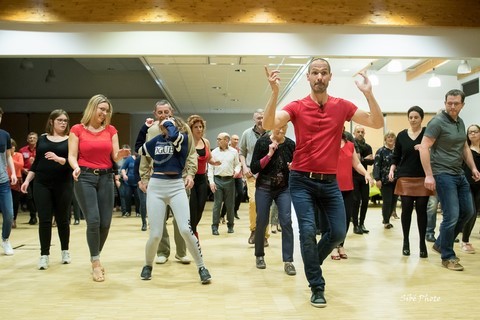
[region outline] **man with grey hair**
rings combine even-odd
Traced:
[[[212,235],[219,235],[218,227],[219,227],[221,209],[223,201],[225,204],[227,215],[227,223],[228,233],[234,233],[234,201],[235,187],[234,176],[238,175],[241,169],[237,150],[229,146],[230,138],[229,133],[223,132],[218,134],[217,139],[217,143],[218,147],[212,150],[212,159],[221,164],[213,166],[215,165],[208,164],[208,177],[210,188],[214,196],[214,200],[212,220]]]
[[[263,121],[264,109],[257,109],[253,115],[254,126],[244,131],[240,140],[240,159],[244,176],[246,180],[249,200],[249,215],[250,229],[251,233],[248,239],[248,244],[254,244],[255,237],[256,221],[255,187],[256,179],[253,175],[250,169],[250,165],[255,145],[258,139],[267,133],[263,126]],[[267,239],[269,235],[267,231],[264,243],[265,247],[269,245]]]

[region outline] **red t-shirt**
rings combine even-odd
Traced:
[[[31,166],[36,156],[36,147],[32,149],[30,149],[29,145],[26,145],[17,151],[23,155],[24,163],[23,168],[29,170],[31,169]]]
[[[337,176],[336,176],[339,188],[342,191],[349,191],[354,189],[353,182],[352,165],[352,161],[354,149],[354,145],[351,141],[347,141],[344,146],[340,148],[339,156],[338,160],[337,169]]]
[[[350,121],[358,108],[352,103],[346,100],[329,96],[327,101],[321,109],[318,104],[312,100],[310,95],[300,100],[294,101],[290,103],[283,108],[289,115],[294,127],[296,139],[296,147],[291,167],[292,170],[329,174],[335,174],[337,170],[338,157],[340,146],[340,142],[345,121]]]
[[[116,128],[109,124],[104,130],[94,133],[86,129],[83,124],[76,124],[71,128],[70,132],[76,135],[79,139],[78,148],[78,165],[94,169],[107,169],[112,168],[113,162],[111,155],[113,149],[112,142],[112,138],[117,132]]]

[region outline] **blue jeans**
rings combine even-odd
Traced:
[[[0,184],[0,209],[2,213],[3,217],[2,234],[2,239],[6,240],[9,238],[11,231],[13,219],[13,203],[11,190],[10,185],[10,180]]]
[[[439,174],[434,176],[436,182],[437,194],[443,210],[443,219],[440,225],[440,230],[439,235],[435,243],[436,246],[440,247],[442,260],[448,260],[456,257],[453,247],[455,238],[462,230],[463,226],[471,217],[474,213],[472,198],[469,184],[464,175],[459,175]]]
[[[256,211],[257,215],[256,219],[255,248],[255,256],[265,256],[264,247],[265,231],[269,222],[270,209],[273,199],[278,207],[278,217],[282,230],[282,256],[283,262],[293,262],[293,233],[291,215],[291,200],[290,193],[288,188],[281,190],[272,191],[268,189],[257,186],[255,195],[256,199]]]
[[[325,285],[325,281],[322,275],[321,265],[330,252],[344,240],[346,235],[346,217],[343,199],[336,180],[332,181],[322,181],[311,179],[295,171],[290,172],[290,191],[293,205],[295,209],[299,227],[301,252],[304,264],[304,269],[308,283],[312,291],[317,290],[324,290]],[[329,226],[318,243],[316,239],[316,228],[315,216],[317,212],[316,207],[318,207],[321,215],[323,215]]]

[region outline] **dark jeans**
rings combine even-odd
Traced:
[[[135,212],[140,212],[139,207],[140,207],[138,195],[137,190],[137,186],[133,186],[128,184],[123,184],[123,196],[125,203],[125,207],[126,213],[131,213],[132,203],[132,195],[135,202]]]
[[[139,188],[137,188],[137,194],[139,201],[139,209],[142,221],[142,223],[146,223],[147,212],[146,207],[146,193],[145,193]]]
[[[368,208],[369,196],[369,185],[365,182],[365,178],[362,176],[353,176],[354,188],[354,197],[353,204],[352,221],[355,226],[363,225],[366,217],[366,213]]]
[[[190,221],[193,232],[197,232],[197,226],[201,220],[207,199],[208,195],[208,188],[207,178],[206,174],[196,174],[194,180],[194,185],[190,192],[189,206],[190,208]]]
[[[278,208],[278,216],[282,231],[282,256],[283,262],[293,262],[293,233],[291,215],[291,199],[289,189],[277,190],[272,191],[268,189],[257,186],[255,195],[256,201],[256,225],[257,227],[255,235],[255,256],[265,256],[264,248],[265,230],[269,222],[270,208],[274,200]]]
[[[98,175],[86,172],[81,172],[77,182],[74,183],[74,191],[81,209],[85,216],[87,226],[86,235],[92,261],[98,259],[108,236],[112,218],[114,199],[114,186],[112,174]]]
[[[50,255],[50,251],[52,232],[52,219],[54,216],[57,225],[57,229],[61,245],[61,250],[69,250],[70,226],[70,211],[73,193],[73,187],[71,178],[64,180],[52,180],[41,178],[37,176],[33,181],[34,186],[34,190],[33,194],[36,206],[38,210],[39,226],[39,235],[41,250],[41,255]]]
[[[293,170],[290,175],[290,189],[291,197],[298,221],[300,237],[300,245],[306,277],[312,290],[324,290],[325,285],[325,281],[322,274],[321,266],[324,260],[330,253],[337,246],[345,239],[346,231],[346,224],[344,202],[336,181],[322,181],[311,179]],[[316,206],[320,209],[320,214],[324,216],[329,226],[318,243],[316,239],[316,228],[315,216],[317,212]]]
[[[472,197],[469,184],[464,175],[439,174],[434,176],[436,183],[437,194],[441,204],[443,213],[443,219],[440,225],[440,233],[435,243],[441,250],[441,256],[442,260],[447,260],[454,259],[456,255],[453,249],[454,241],[456,237],[463,228],[465,222],[469,220],[474,213]]]

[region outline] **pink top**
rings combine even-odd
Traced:
[[[86,129],[83,124],[76,124],[71,128],[70,132],[76,135],[79,139],[78,148],[78,165],[94,169],[107,169],[112,168],[113,162],[111,155],[113,149],[112,142],[112,138],[117,132],[116,128],[109,124],[104,130],[95,133]]]
[[[337,180],[340,191],[350,191],[354,189],[353,182],[352,165],[352,161],[354,149],[354,144],[348,140],[340,150],[338,159],[337,174]]]

